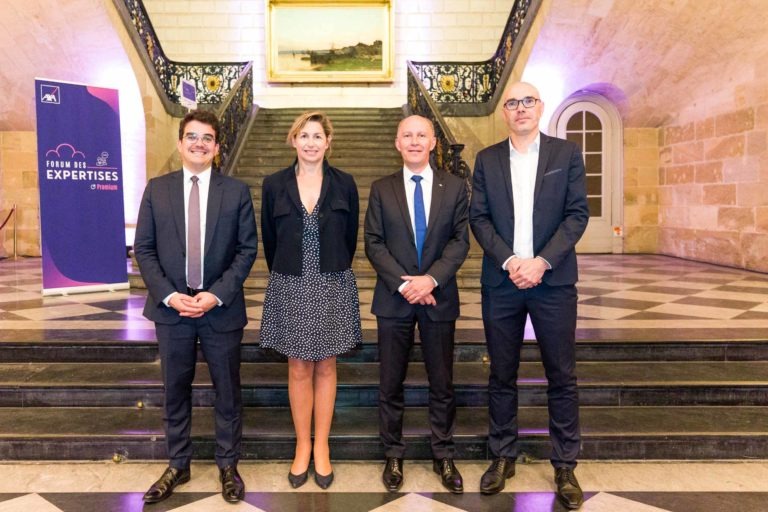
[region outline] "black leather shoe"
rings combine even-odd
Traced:
[[[156,503],[164,500],[169,497],[177,486],[185,483],[190,480],[190,472],[189,468],[183,469],[168,467],[163,474],[149,489],[143,496],[143,501],[147,503]]]
[[[224,500],[231,503],[235,503],[242,500],[244,498],[245,488],[243,481],[237,470],[236,466],[228,466],[220,470],[220,480],[222,484],[222,496]]]
[[[495,494],[501,491],[505,488],[505,481],[515,475],[515,460],[505,457],[495,458],[481,478],[480,488],[481,493],[486,495]]]
[[[328,475],[320,475],[316,470],[314,475],[315,481],[318,486],[323,489],[327,489],[332,483],[334,479],[334,475],[333,471]]]
[[[403,481],[403,462],[402,458],[388,457],[386,463],[382,476],[383,483],[388,491],[393,492],[397,492],[402,487]]]
[[[452,458],[433,459],[433,471],[441,477],[442,485],[452,493],[457,494],[463,493],[463,478],[456,467]]]
[[[575,476],[573,468],[555,468],[555,481],[557,488],[556,495],[560,502],[567,508],[572,510],[577,509],[583,504],[583,493]]]
[[[309,467],[302,474],[296,475],[289,471],[288,478],[291,487],[295,489],[300,487],[306,483],[308,479]]]

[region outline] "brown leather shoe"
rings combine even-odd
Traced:
[[[245,488],[244,483],[235,466],[227,466],[227,467],[220,469],[220,479],[222,483],[222,496],[224,500],[231,503],[235,503],[242,500],[245,494]]]
[[[555,481],[557,488],[556,495],[560,502],[567,508],[572,510],[577,509],[583,504],[583,493],[575,476],[573,468],[555,468]]]
[[[505,481],[515,475],[515,463],[514,459],[503,457],[495,458],[481,478],[480,488],[481,493],[486,495],[495,494],[501,491],[505,488]]]
[[[147,503],[156,503],[167,499],[173,492],[176,487],[189,481],[191,474],[189,468],[183,469],[168,467],[160,478],[155,482],[143,496],[143,501]]]
[[[459,494],[463,493],[463,478],[456,467],[452,458],[444,458],[433,460],[433,471],[441,477],[442,485],[452,493],[455,494]]]
[[[397,492],[402,486],[404,477],[403,474],[403,458],[388,457],[386,463],[382,476],[383,483],[388,491],[393,492]]]

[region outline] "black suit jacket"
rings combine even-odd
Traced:
[[[365,246],[366,254],[377,273],[377,277],[372,306],[372,313],[378,316],[401,318],[411,315],[418,306],[409,304],[397,290],[402,283],[401,275],[430,275],[439,283],[432,293],[438,305],[425,307],[431,320],[438,321],[455,320],[459,314],[459,298],[455,274],[465,259],[469,249],[468,230],[468,194],[465,182],[459,178],[441,171],[434,171],[434,177],[427,231],[422,252],[422,270],[418,268],[417,254],[412,224],[408,208],[402,170],[378,180],[372,184],[365,220]]]
[[[205,314],[214,330],[224,332],[243,328],[247,323],[243,290],[243,283],[250,271],[257,255],[257,231],[252,200],[248,187],[244,183],[213,171],[208,194],[204,251],[203,288],[217,296],[224,303]],[[150,180],[145,190],[139,212],[134,245],[134,250],[148,293],[144,314],[148,319],[161,324],[174,324],[182,320],[177,311],[164,305],[162,301],[174,291],[186,294],[186,247],[183,172],[179,170]]]
[[[261,223],[264,252],[269,269],[282,274],[301,275],[302,263],[303,212],[295,172],[295,164],[265,178],[262,189]],[[359,225],[359,201],[357,189],[352,176],[330,166],[324,161],[322,189],[318,202],[318,219],[320,234],[320,272],[338,272],[350,268],[356,248]]]
[[[574,284],[578,281],[575,246],[586,228],[589,217],[586,195],[585,172],[581,151],[577,145],[571,142],[541,134],[538,165],[534,191],[533,220],[533,238],[534,254],[547,260],[553,268],[543,275],[543,281],[552,286]],[[508,278],[508,273],[500,267],[513,254],[514,232],[514,201],[511,178],[509,138],[479,152],[476,158],[473,176],[473,188],[470,212],[470,224],[474,235],[484,251],[481,281],[484,285],[498,286]]]

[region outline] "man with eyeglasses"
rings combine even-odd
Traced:
[[[191,449],[192,387],[196,366],[198,341],[204,355],[215,391],[215,459],[220,471],[223,498],[230,503],[244,498],[244,484],[237,470],[242,432],[242,405],[240,383],[240,346],[247,321],[243,289],[243,284],[255,260],[257,251],[257,231],[251,195],[246,184],[212,170],[213,159],[218,152],[219,121],[212,112],[192,111],[180,121],[178,147],[183,169],[149,180],[142,199],[135,235],[134,250],[148,293],[143,315],[155,322],[165,392],[164,419],[169,466],[142,498],[147,503],[156,503],[168,498],[177,486],[190,480]]]
[[[491,364],[489,382],[489,448],[494,459],[481,480],[481,493],[494,494],[504,489],[506,480],[514,475],[518,446],[518,401],[517,376],[527,317],[531,319],[548,383],[549,430],[552,447],[550,460],[555,469],[555,481],[558,499],[569,509],[579,508],[583,501],[583,494],[574,473],[580,446],[577,385],[575,371],[575,338],[577,295],[577,264],[575,246],[586,228],[589,216],[586,197],[585,172],[581,151],[576,144],[540,133],[538,124],[544,107],[537,88],[522,82],[510,85],[504,97],[503,114],[509,133],[508,138],[479,152],[475,163],[470,211],[470,226],[484,253],[481,276],[483,321]]]

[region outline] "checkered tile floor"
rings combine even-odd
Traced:
[[[579,259],[580,269],[578,326],[594,334],[602,329],[694,328],[726,330],[736,328],[755,329],[768,328],[768,275],[656,255],[581,255]],[[11,329],[51,328],[58,329],[151,329],[153,325],[142,317],[141,312],[145,299],[144,290],[130,290],[71,295],[63,297],[42,297],[40,260],[35,258],[0,260],[0,328]],[[462,313],[457,325],[458,329],[482,329],[479,291],[461,291]],[[247,329],[258,329],[262,310],[263,291],[247,290],[247,313],[251,321]],[[371,290],[362,290],[360,294],[363,329],[375,329],[375,318],[370,312]]]

